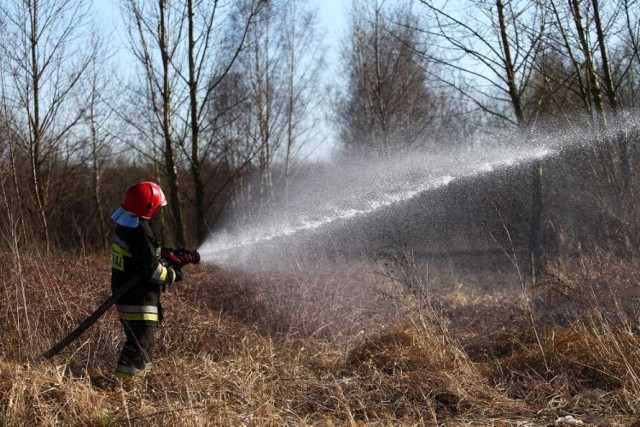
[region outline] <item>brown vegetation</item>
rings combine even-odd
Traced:
[[[386,264],[333,266],[334,275],[327,274],[328,266],[319,261],[317,269],[326,273],[321,281],[315,271],[267,279],[244,277],[198,265],[188,271],[188,279],[164,294],[165,320],[158,332],[158,346],[153,370],[140,382],[120,384],[111,377],[122,336],[113,312],[108,314],[52,362],[28,363],[83,319],[108,293],[108,261],[97,258],[44,258],[25,254],[0,267],[6,304],[1,321],[0,393],[1,425],[323,425],[403,424],[442,425],[546,425],[567,414],[597,425],[629,425],[638,415],[640,388],[640,342],[632,286],[639,271],[630,264],[590,261],[579,270],[568,264],[557,264],[535,288],[489,288],[467,276],[466,283],[456,283],[448,271],[434,266],[431,273],[441,284],[432,287],[416,266],[402,257]],[[598,295],[607,296],[601,305],[586,303]]]

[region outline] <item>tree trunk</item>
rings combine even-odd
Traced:
[[[170,199],[169,201],[175,225],[175,237],[178,245],[184,245],[184,227],[180,200],[179,179],[177,171],[176,158],[173,147],[171,115],[172,109],[171,98],[170,75],[170,58],[168,47],[166,21],[166,11],[168,0],[159,0],[160,18],[159,38],[163,70],[163,84],[162,97],[163,107],[162,122],[164,142],[164,148],[165,166],[170,188]]]
[[[294,135],[294,126],[296,102],[295,101],[295,86],[296,64],[297,59],[296,55],[297,17],[297,5],[296,0],[290,2],[291,11],[289,28],[287,29],[289,41],[288,46],[288,58],[289,62],[287,88],[287,138],[285,158],[284,183],[284,198],[285,204],[288,204],[289,198],[289,188],[291,172],[291,160],[293,147],[295,142]]]
[[[569,4],[578,36],[582,52],[584,56],[586,64],[587,79],[596,116],[595,115],[596,123],[600,128],[606,126],[606,117],[603,105],[600,85],[591,53],[588,43],[586,32],[582,20],[579,0],[569,0]]]
[[[38,58],[39,22],[38,23],[39,6],[38,1],[34,0],[30,11],[31,15],[30,49],[31,57],[31,81],[33,93],[33,99],[32,104],[33,112],[30,118],[30,160],[31,182],[34,199],[40,223],[41,231],[45,246],[45,252],[48,254],[50,250],[50,239],[46,209],[46,198],[41,183],[41,156],[42,132],[40,118],[40,74]]]
[[[100,158],[98,136],[95,118],[95,104],[97,96],[94,89],[89,109],[91,138],[91,153],[93,165],[92,183],[93,191],[93,197],[97,211],[99,231],[101,240],[105,247],[108,241],[104,211],[102,204],[102,200],[100,195],[101,191],[101,179]]]
[[[198,101],[198,95],[197,91],[198,85],[196,74],[195,56],[196,56],[195,48],[194,7],[193,0],[188,0],[188,56],[189,78],[190,111],[191,123],[191,171],[194,184],[194,192],[196,216],[196,235],[197,243],[201,244],[204,240],[206,234],[204,185],[202,177],[200,158],[200,129]]]
[[[532,165],[531,174],[531,208],[529,226],[528,249],[535,267],[539,261],[543,251],[542,240],[543,197],[542,180],[543,171],[541,162],[537,161]],[[521,97],[516,82],[514,65],[511,54],[504,11],[504,3],[500,0],[496,0],[502,45],[504,57],[504,66],[507,77],[508,90],[517,121],[521,131],[524,135],[528,144],[531,139],[531,135],[529,125],[525,120]]]
[[[614,81],[612,76],[604,32],[602,25],[598,0],[592,0],[592,3],[598,43],[602,62],[602,66],[604,77],[605,90],[609,104],[612,110],[614,115],[617,115],[620,107],[617,95]],[[630,158],[628,142],[623,132],[619,132],[615,137],[618,150],[618,159],[622,181],[621,196],[623,200],[630,196],[631,177]]]
[[[254,50],[256,94],[255,98],[257,114],[259,140],[261,145],[260,150],[259,164],[260,170],[260,186],[259,190],[260,194],[260,210],[266,207],[271,197],[272,186],[271,167],[272,156],[271,135],[271,112],[270,105],[271,101],[270,86],[270,68],[269,53],[270,42],[269,38],[270,22],[269,15],[271,11],[266,9],[267,16],[264,21],[265,29],[264,41],[259,33],[260,29],[256,27],[256,37]],[[261,66],[262,54],[265,62],[264,69]],[[260,46],[263,41],[264,49]]]

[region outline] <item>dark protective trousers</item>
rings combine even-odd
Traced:
[[[150,324],[150,322],[130,320],[130,321],[120,319],[126,335],[126,340],[121,353],[115,373],[116,377],[123,379],[128,379],[139,374],[150,367],[151,363],[154,345],[154,334],[158,324]]]

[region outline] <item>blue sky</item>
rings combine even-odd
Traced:
[[[328,48],[338,50],[339,48],[339,41],[345,33],[347,24],[347,11],[350,0],[310,0],[310,5],[318,11],[318,28],[326,31],[329,44]]]

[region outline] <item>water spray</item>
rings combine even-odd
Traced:
[[[611,125],[606,134],[593,134],[593,129],[579,128],[538,135],[524,143],[520,133],[502,136],[499,142],[491,141],[477,144],[473,147],[459,146],[455,149],[436,152],[416,151],[385,159],[363,159],[334,167],[321,176],[308,178],[299,183],[286,205],[273,209],[269,215],[236,227],[238,231],[222,230],[215,233],[199,248],[203,262],[240,269],[255,269],[257,264],[272,264],[282,247],[294,245],[303,248],[316,240],[331,227],[355,221],[409,201],[428,192],[443,188],[453,183],[501,172],[557,156],[566,149],[581,149],[605,140],[621,129],[638,129],[635,116],[628,115],[622,122]]]
[[[450,157],[411,154],[395,161],[379,164],[371,163],[368,171],[363,171],[360,177],[350,177],[349,184],[334,183],[328,186],[331,190],[315,197],[324,198],[327,193],[336,193],[334,197],[324,203],[308,204],[309,194],[299,200],[294,209],[298,214],[292,218],[281,211],[274,211],[271,217],[259,224],[249,225],[237,233],[221,232],[212,235],[199,249],[203,262],[242,268],[255,254],[256,248],[268,246],[267,252],[272,251],[279,242],[300,239],[335,223],[355,220],[412,199],[426,192],[445,187],[453,182],[495,172],[536,160],[541,160],[557,152],[548,146],[522,150],[474,150],[466,153],[467,162],[457,162],[454,168]],[[340,180],[349,178],[342,172]],[[301,205],[308,207],[301,209]]]

